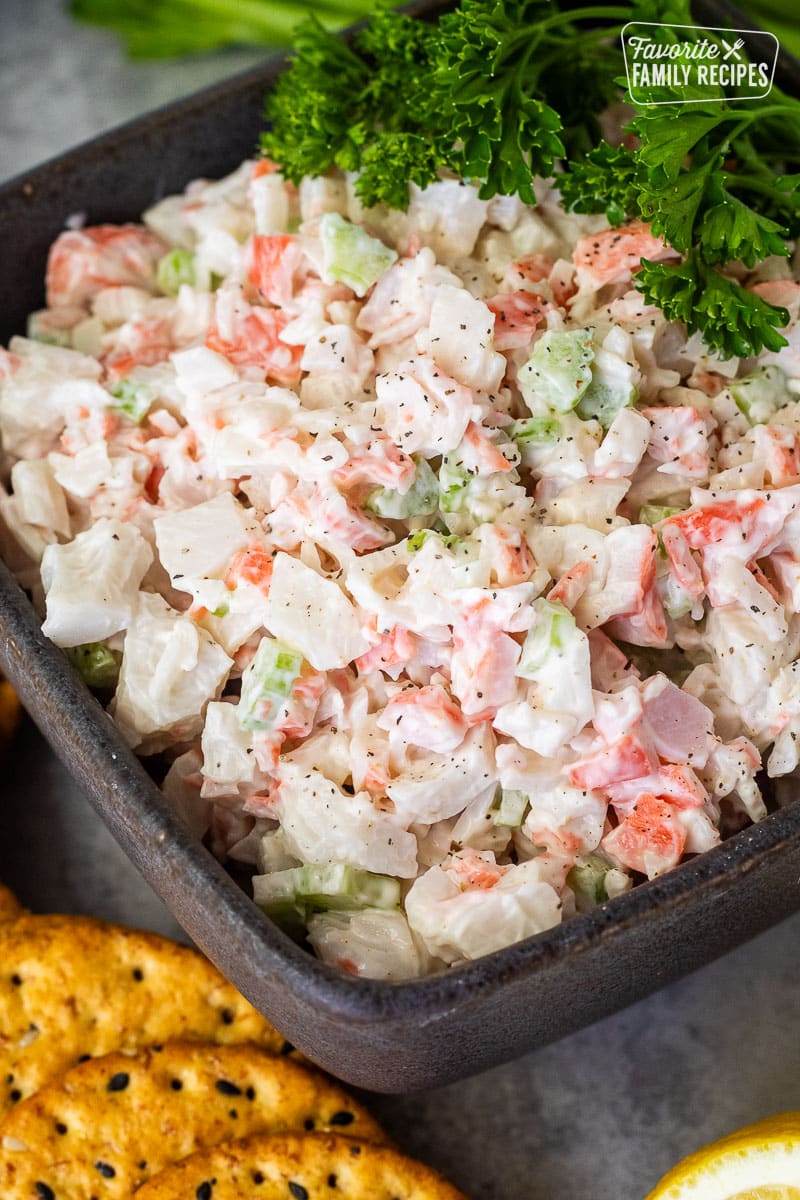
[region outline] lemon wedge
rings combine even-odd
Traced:
[[[645,1200],[800,1200],[800,1112],[786,1112],[744,1128],[699,1150],[686,1158],[663,1178]]]

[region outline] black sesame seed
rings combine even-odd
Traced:
[[[304,1121],[304,1128],[306,1131],[310,1131],[314,1130],[315,1126],[315,1122],[313,1118],[306,1118]]]
[[[285,1040],[280,1050],[280,1055],[285,1056],[290,1054],[293,1052],[294,1048],[293,1044]]]
[[[55,1194],[51,1188],[44,1182],[36,1182],[35,1185],[36,1192],[39,1200],[55,1200]]]
[[[68,1130],[67,1125],[62,1122],[56,1122],[55,1127],[57,1133],[62,1136],[67,1134]]]
[[[11,981],[12,985],[16,987],[21,986],[22,980],[20,976],[16,973],[11,976]],[[41,1186],[46,1186],[45,1184]]]
[[[294,1200],[309,1200],[307,1189],[301,1185],[293,1181],[289,1181],[288,1184],[289,1191]]]
[[[82,1063],[90,1060],[91,1055],[87,1054],[83,1054],[77,1059],[78,1063]]]
[[[177,1091],[181,1090],[183,1086],[182,1081],[178,1079],[172,1079],[170,1085],[173,1091]]]
[[[238,1112],[236,1109],[232,1109],[227,1113],[231,1119],[238,1119]]]
[[[227,1080],[218,1080],[215,1085],[216,1089],[222,1094],[228,1096],[240,1096],[242,1093],[240,1088],[235,1084]]]
[[[205,1181],[198,1186],[196,1190],[196,1200],[211,1200],[212,1194],[212,1185],[209,1181]]]
[[[333,1126],[346,1126],[352,1124],[355,1118],[352,1112],[342,1110],[333,1114],[328,1123]]]
[[[251,1084],[246,1090],[245,1094],[248,1100],[254,1101],[256,1094],[255,1089]]]
[[[261,1184],[264,1182],[265,1178],[262,1172],[257,1170],[252,1173],[252,1179],[255,1184]]]
[[[100,1174],[105,1178],[110,1179],[116,1177],[116,1172],[113,1166],[102,1161],[97,1161],[94,1166]]]
[[[124,1072],[119,1072],[114,1074],[108,1082],[107,1089],[110,1092],[118,1092],[123,1091],[127,1088],[130,1081],[129,1073]]]
[[[22,1099],[22,1092],[18,1089],[12,1089],[10,1093],[10,1100],[15,1103]]]
[[[327,1186],[332,1189],[335,1189],[337,1186],[337,1177],[334,1173],[330,1173],[327,1179]]]
[[[223,1024],[230,1025],[234,1023],[235,1018],[235,1014],[229,1009],[223,1009],[221,1013],[221,1017]]]
[[[144,974],[141,968],[135,967],[132,972],[133,979],[138,982],[142,981],[144,977]]]

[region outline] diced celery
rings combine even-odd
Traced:
[[[682,511],[680,508],[650,504],[645,504],[640,508],[638,518],[639,523],[647,525],[651,527],[677,514]]]
[[[501,827],[518,828],[522,825],[529,802],[529,797],[527,793],[518,790],[506,789],[501,789],[494,819],[495,825]]]
[[[365,503],[366,508],[380,517],[391,519],[407,519],[411,517],[429,515],[437,510],[439,501],[438,480],[423,456],[414,456],[416,467],[414,482],[408,491],[403,494],[394,489],[379,487],[370,492]]]
[[[115,411],[122,412],[131,418],[135,423],[140,423],[147,414],[155,397],[152,388],[145,383],[127,378],[122,378],[110,390],[111,395],[118,401],[111,406]]]
[[[730,391],[739,409],[747,418],[751,425],[768,422],[777,411],[784,406],[791,398],[786,386],[786,376],[778,367],[770,365],[760,368],[745,378],[733,381],[730,385]]]
[[[276,639],[263,637],[253,659],[242,675],[240,700],[237,709],[239,723],[243,730],[258,731],[269,730],[273,725],[283,705],[290,695],[301,670],[303,661],[302,656]]]
[[[603,428],[607,430],[621,409],[627,407],[635,401],[636,393],[633,387],[623,391],[618,387],[614,387],[594,377],[591,383],[580,399],[576,411],[578,416],[584,420],[596,419]]]
[[[111,650],[103,643],[90,643],[71,648],[66,651],[67,658],[78,671],[88,686],[94,688],[110,688],[116,686],[119,673],[119,662]]]
[[[26,333],[28,338],[46,344],[69,348],[71,344],[71,333],[69,329],[45,328],[44,320],[49,314],[47,309],[30,314],[27,321]]]
[[[574,893],[577,912],[589,912],[597,905],[606,902],[608,898],[604,878],[611,868],[610,864],[596,855],[590,854],[578,860],[567,876],[567,883]]]
[[[183,284],[194,286],[196,282],[194,253],[180,248],[175,248],[162,257],[159,261],[157,267],[157,284],[160,290],[168,295],[176,295]]]
[[[320,865],[310,864],[253,878],[254,900],[267,914],[275,916],[298,914],[304,917],[310,912],[333,910],[355,910],[365,908],[396,909],[400,906],[401,892],[399,880],[390,877],[376,874],[344,864]]]
[[[419,551],[429,538],[433,537],[438,539],[446,549],[453,549],[462,539],[456,535],[445,534],[433,529],[422,529],[416,531],[410,535],[407,540],[407,548],[411,553],[415,553]]]
[[[569,610],[559,602],[551,602],[540,597],[532,604],[537,614],[537,621],[527,634],[516,673],[521,676],[531,678],[540,670],[553,652],[562,652],[577,630],[575,619]]]
[[[331,212],[323,215],[319,222],[319,232],[322,242],[324,263],[322,272],[329,282],[342,282],[353,290],[361,298],[398,257],[397,253],[378,239],[370,236],[363,227],[351,223],[337,213]]]
[[[222,603],[209,614],[216,618],[221,619],[228,615],[229,611],[229,604]]]
[[[658,582],[658,589],[667,615],[673,619],[677,619],[691,612],[696,601],[674,578],[671,573],[663,576]]]
[[[465,506],[468,498],[469,488],[473,478],[472,474],[450,456],[445,456],[441,464],[438,477],[439,499],[439,507],[443,513],[459,511]]]
[[[557,441],[561,433],[561,425],[559,421],[553,418],[539,417],[533,417],[513,421],[507,430],[511,438],[520,446],[531,444],[551,444]]]
[[[550,413],[566,413],[574,409],[592,381],[593,344],[591,331],[583,329],[571,331],[546,331],[538,340],[528,361],[518,371],[518,382],[529,408],[534,416],[544,416]]]

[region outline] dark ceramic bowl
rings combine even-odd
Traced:
[[[390,1093],[446,1083],[541,1046],[610,1013],[715,958],[800,907],[800,804],[786,808],[664,877],[547,932],[445,974],[398,986],[351,978],[314,959],[269,922],[206,849],[192,838],[164,801],[157,787],[58,649],[42,636],[34,610],[6,568],[0,563],[0,661],[28,709],[128,854],[199,946],[270,1020],[312,1059],[352,1084]],[[261,123],[262,98],[283,64],[279,59],[105,135],[0,188],[0,245],[5,247],[0,280],[0,341],[24,329],[26,314],[41,305],[46,252],[70,213],[84,212],[89,223],[133,220],[160,196],[180,190],[191,177],[223,175],[253,151]]]

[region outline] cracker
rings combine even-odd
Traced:
[[[366,1140],[385,1141],[379,1125],[342,1088],[316,1071],[250,1046],[218,1046],[187,1042],[167,1044],[132,1056],[116,1053],[78,1065],[9,1112],[0,1126],[0,1196],[53,1196],[57,1200],[83,1200],[97,1193],[105,1200],[125,1200],[136,1187],[170,1164],[204,1148],[257,1133],[343,1128]]]
[[[23,908],[11,890],[0,883],[0,922],[4,922],[13,920],[22,914]]]
[[[196,1154],[156,1176],[136,1193],[136,1200],[467,1200],[463,1195],[431,1169],[386,1146],[376,1146],[362,1140],[331,1134],[281,1135],[260,1135]]]
[[[21,710],[19,701],[11,685],[0,676],[0,748],[4,746],[12,737],[19,722]]]
[[[24,915],[8,925],[0,925],[0,1114],[85,1057],[95,1057],[116,1050],[130,1051],[169,1040],[191,1039],[230,1044],[253,1042],[277,1054],[291,1049],[284,1040],[207,960],[194,950],[155,935],[82,917]]]

